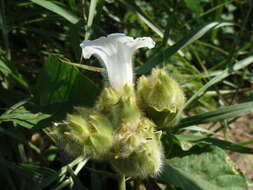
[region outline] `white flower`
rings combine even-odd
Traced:
[[[149,37],[136,38],[136,39],[133,38],[121,33],[114,33],[105,37],[101,37],[95,40],[90,41],[90,40],[85,41],[80,44],[82,50],[83,58],[87,59],[94,55],[106,69],[109,81],[112,87],[116,88],[120,88],[127,84],[133,85],[133,68],[132,59],[133,55],[137,49],[144,47],[153,48],[156,43]]]

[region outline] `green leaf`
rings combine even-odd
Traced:
[[[219,82],[232,74],[233,74],[237,71],[243,68],[244,68],[252,63],[253,63],[253,56],[251,56],[239,61],[232,66],[231,66],[227,68],[222,72],[207,83],[201,88],[186,102],[185,107],[186,107],[192,103],[192,102],[198,98],[209,88],[215,84]]]
[[[89,12],[88,21],[86,27],[85,40],[88,40],[90,38],[91,32],[91,27],[93,23],[94,18],[97,12],[96,13],[96,8],[99,1],[100,0],[91,0],[90,3]]]
[[[99,90],[91,80],[84,75],[80,73],[79,72],[75,79],[74,83],[71,89],[69,96],[69,101],[73,103],[74,104],[89,106],[92,106],[97,99],[98,93],[99,95]]]
[[[50,56],[45,64],[37,82],[35,98],[37,98],[40,105],[44,106],[45,105],[62,102],[67,101],[68,97],[68,95],[74,82],[77,73],[69,66],[58,61],[56,57]]]
[[[153,31],[164,40],[166,41],[164,42],[171,46],[175,43],[175,42],[170,39],[169,36],[167,36],[164,34],[165,32],[149,17],[145,13],[140,7],[133,2],[129,1],[121,0],[120,1],[123,5],[125,7],[131,11],[135,14]],[[183,56],[184,54],[180,50],[178,51],[179,55]]]
[[[45,0],[29,0],[36,4],[45,8],[63,17],[73,24],[76,24],[79,20],[79,18],[66,10],[63,8],[49,1]]]
[[[243,190],[247,190],[247,186],[245,178],[239,173],[235,170],[232,162],[225,152],[218,148],[212,148],[211,151],[206,152],[197,154],[192,154],[167,160],[165,164],[161,174],[157,179],[166,184],[172,184],[185,190]]]
[[[73,103],[73,104],[92,105],[94,102],[98,93],[98,89],[92,81],[91,81],[85,76],[77,71],[76,69],[69,65],[65,64],[61,62],[54,56],[50,56],[43,69],[37,83],[35,97],[39,103],[43,106],[51,104],[59,103],[69,101]]]
[[[219,147],[223,149],[229,150],[234,152],[250,154],[253,154],[253,148],[245,147],[239,144],[237,144],[227,141],[214,138],[207,138],[202,140],[204,142],[208,142],[206,143],[212,144]]]
[[[199,132],[203,132],[208,134],[217,135],[217,134],[210,130],[196,126],[191,126],[187,127],[187,130]]]
[[[191,9],[193,11],[198,13],[202,12],[202,8],[200,4],[202,2],[199,0],[184,0],[185,3],[187,7]]]
[[[175,129],[181,128],[184,128],[188,126],[196,125],[206,123],[221,121],[225,119],[236,117],[248,114],[253,112],[253,101],[249,101],[251,102],[247,102],[230,106],[220,108],[214,111],[209,111],[211,112],[204,113],[194,116],[182,119],[179,124],[178,123],[175,127]]]
[[[224,22],[213,22],[206,24],[193,31],[174,45],[161,51],[158,53],[150,60],[145,64],[144,64],[137,70],[137,74],[143,74],[147,73],[154,67],[160,64],[174,54],[179,50],[187,46],[200,38],[209,31],[220,27],[232,25],[232,23]]]
[[[175,136],[179,141],[180,144],[186,145],[190,145],[192,146],[196,144],[201,143],[211,144],[219,147],[223,149],[228,150],[235,152],[242,153],[253,154],[253,148],[245,147],[239,144],[238,144],[224,140],[222,140],[218,139],[195,134],[178,134],[180,135],[175,135]],[[182,145],[181,146],[182,148]]]
[[[25,106],[20,106],[15,109],[7,110],[7,113],[2,114],[0,117],[0,122],[5,122],[10,121],[20,125],[26,128],[30,129],[36,125],[41,121],[50,117],[52,115],[48,114],[45,114],[40,112],[36,112],[34,113],[26,108]]]
[[[5,47],[6,52],[6,56],[8,60],[11,60],[11,51],[9,39],[8,34],[8,30],[9,30],[8,28],[6,12],[7,8],[6,7],[5,2],[6,1],[2,0],[0,2],[0,28],[2,31],[2,40]]]
[[[3,59],[0,58],[0,72],[3,73],[6,77],[10,76],[11,77],[15,80],[21,85],[25,88],[28,89],[29,85],[28,84],[21,74],[18,73],[12,65],[11,67],[11,65],[4,62]]]
[[[50,184],[57,179],[58,175],[57,176],[57,172],[52,169],[38,166],[37,165],[27,164],[23,164],[19,166],[21,170],[23,170],[35,183],[33,190],[42,190]]]
[[[20,164],[18,165],[13,162],[3,159],[0,156],[0,164],[1,168],[6,168],[10,170],[16,175],[13,176],[17,176],[17,174],[22,174],[19,176],[23,177],[20,179],[23,181],[23,185],[25,183],[27,187],[26,189],[41,190],[42,190],[50,184],[57,179],[57,172],[52,169],[31,164]]]

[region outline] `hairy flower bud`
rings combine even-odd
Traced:
[[[127,121],[122,123],[122,125],[116,133],[114,137],[113,154],[113,158],[111,159],[111,163],[115,170],[119,172],[128,176],[145,178],[149,175],[153,175],[157,174],[160,170],[162,163],[162,159],[163,155],[160,140],[161,132],[154,132],[154,125],[151,121],[146,118],[143,118],[134,124]]]
[[[92,158],[100,160],[104,158],[108,152],[112,145],[113,137],[113,128],[110,122],[106,117],[99,113],[93,110],[82,108],[76,108],[76,113],[72,114],[68,114],[66,121],[57,125],[55,125],[49,134],[52,139],[56,142],[56,144],[70,154],[76,156],[82,155],[87,158]]]
[[[175,124],[180,116],[185,102],[184,94],[180,87],[178,83],[167,74],[164,70],[156,68],[157,69],[153,69],[151,75],[147,77],[141,76],[137,84],[137,94],[138,102],[140,106],[151,119],[158,125],[167,126],[171,126]]]
[[[114,127],[114,128],[118,128],[122,120],[126,119],[129,121],[134,121],[138,120],[141,114],[136,102],[136,97],[134,91],[134,89],[132,85],[125,84],[122,89],[119,90],[111,87],[105,88],[102,92],[100,96],[97,104],[96,107],[97,110],[107,116],[112,123]]]

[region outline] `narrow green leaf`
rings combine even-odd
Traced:
[[[57,172],[52,169],[35,165],[29,164],[22,164],[18,165],[13,162],[0,158],[0,166],[6,168],[10,169],[14,174],[21,174],[22,178],[21,179],[25,181],[29,186],[28,185],[27,189],[39,190],[42,190],[47,186],[57,179]]]
[[[158,53],[145,64],[139,67],[136,74],[143,74],[147,73],[154,67],[160,64],[165,60],[166,60],[171,56],[177,52],[179,50],[187,46],[200,38],[209,31],[220,27],[232,25],[232,23],[224,22],[213,22],[206,24],[193,31],[174,45],[173,46],[161,51]]]
[[[230,150],[231,151],[240,153],[253,154],[253,148],[245,147],[239,144],[238,144],[224,140],[208,137],[200,135],[192,134],[180,134],[174,136],[181,142],[186,142],[191,143],[194,145],[200,143],[205,143],[214,145],[226,150]]]
[[[21,85],[28,90],[29,86],[27,82],[22,75],[18,73],[14,67],[6,62],[4,62],[1,58],[0,56],[0,72],[4,74],[6,77],[9,76],[13,78],[15,80]]]
[[[8,33],[8,29],[6,21],[6,17],[5,13],[6,11],[5,2],[6,1],[2,0],[0,2],[0,28],[2,31],[3,42],[5,47],[5,49],[7,53],[7,58],[10,62],[11,56],[11,52],[9,40]]]
[[[63,17],[67,20],[73,24],[76,24],[79,20],[79,18],[66,10],[63,8],[47,0],[29,0],[36,4],[45,8]]]
[[[196,126],[190,126],[186,128],[185,129],[193,131],[202,132],[209,134],[215,135],[217,134],[212,131],[204,128],[203,128]]]
[[[50,117],[52,115],[48,114],[41,113],[39,112],[33,113],[24,106],[21,106],[17,108],[13,110],[13,109],[9,112],[5,113],[0,116],[0,122],[5,122],[10,121],[18,124],[29,129],[30,129],[36,125],[41,121]]]
[[[209,111],[211,112],[204,113],[186,118],[182,119],[179,124],[175,126],[175,129],[182,128],[186,128],[184,127],[195,125],[206,123],[215,122],[223,120],[230,118],[237,117],[248,114],[253,112],[253,101],[249,101],[251,102],[247,102],[230,106],[220,108],[214,111]]]
[[[201,88],[186,102],[185,107],[189,106],[192,102],[198,98],[209,88],[215,84],[219,82],[232,74],[233,74],[237,71],[243,68],[244,68],[252,63],[253,63],[253,56],[251,56],[239,61],[232,66],[226,69],[221,73],[215,77],[207,83]]]
[[[227,141],[214,138],[205,138],[207,139],[203,139],[202,141],[212,144],[226,150],[230,150],[231,151],[240,153],[253,154],[253,148],[245,147],[239,144],[237,144]]]
[[[120,0],[124,6],[137,15],[145,24],[159,36],[162,38],[166,37],[167,38],[166,43],[171,46],[175,43],[175,42],[168,38],[169,37],[164,35],[164,31],[150,18],[142,11],[140,7],[133,2],[130,1]],[[178,50],[179,55],[184,56],[184,53],[179,50],[179,52]]]
[[[57,179],[58,175],[57,176],[57,172],[52,169],[38,166],[37,165],[27,164],[23,164],[18,167],[25,172],[27,176],[31,177],[31,178],[34,182],[35,183],[32,189],[35,190],[42,190],[50,184]]]
[[[91,27],[93,23],[94,18],[96,14],[96,7],[99,0],[91,0],[90,2],[89,13],[87,25],[85,26],[86,30],[85,36],[85,40],[88,40],[90,38],[91,32]]]

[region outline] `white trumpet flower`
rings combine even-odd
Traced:
[[[133,85],[133,69],[132,58],[136,50],[143,47],[146,47],[150,49],[155,46],[155,42],[149,37],[144,37],[135,39],[126,35],[122,33],[114,33],[105,37],[101,37],[95,40],[87,40],[81,43],[80,45],[82,49],[82,54],[85,59],[89,59],[92,55],[96,57],[105,68],[106,69],[110,85],[116,89],[121,88],[126,84]]]

